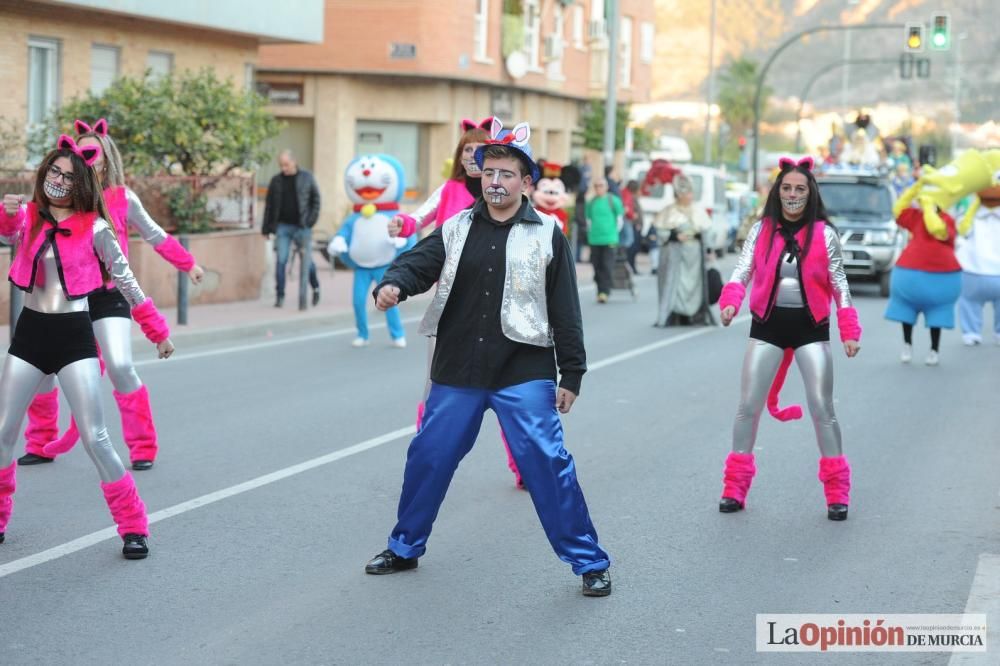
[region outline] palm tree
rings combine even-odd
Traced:
[[[720,76],[720,87],[718,95],[718,102],[722,117],[736,135],[745,135],[753,124],[753,101],[759,75],[758,62],[745,57],[730,62]],[[767,104],[767,100],[771,93],[771,89],[765,86],[761,93],[761,114],[763,117]]]

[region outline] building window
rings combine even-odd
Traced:
[[[119,48],[112,46],[93,44],[91,50],[91,83],[90,90],[95,95],[100,95],[111,85],[117,77],[119,72],[120,54]]]
[[[540,14],[538,0],[524,0],[523,8],[524,28],[524,51],[528,58],[529,64],[529,68],[533,70],[539,70],[540,64],[540,50],[539,46],[540,38]]]
[[[621,64],[621,70],[620,83],[621,87],[626,88],[631,87],[632,65],[632,40],[633,22],[632,17],[622,16],[620,20],[620,29],[621,33],[619,37]]]
[[[153,80],[158,80],[170,75],[173,70],[174,64],[174,56],[171,52],[155,51],[152,50],[148,52],[146,66]]]
[[[607,37],[607,29],[605,17],[605,4],[604,0],[591,0],[591,6],[590,21],[588,31],[588,38],[592,41],[604,41]]]
[[[573,7],[573,44],[576,49],[584,50],[585,46],[584,36],[585,32],[584,27],[584,8],[578,4]]]
[[[652,63],[654,59],[655,50],[655,27],[653,23],[649,22],[643,22],[640,26],[640,57],[642,62],[646,64]]]
[[[565,42],[564,37],[565,19],[562,5],[556,4],[553,11],[553,24],[552,33],[545,37],[545,58],[548,63],[548,77],[553,80],[564,80],[562,69],[563,53]]]
[[[474,58],[479,61],[488,61],[488,38],[489,16],[489,0],[476,0],[476,11],[474,17]]]
[[[414,200],[427,190],[428,181],[426,165],[428,160],[428,133],[425,124],[358,120],[356,124],[356,133],[355,154],[360,155],[364,154],[381,153],[392,155],[401,162],[405,176],[404,200]]]
[[[60,56],[60,44],[58,40],[41,38],[29,38],[28,77],[28,97],[27,101],[29,126],[43,122],[46,116],[58,103]]]

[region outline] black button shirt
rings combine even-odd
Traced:
[[[503,335],[500,316],[506,270],[506,249],[508,237],[514,224],[541,224],[541,218],[525,198],[516,216],[502,223],[490,218],[485,202],[481,199],[474,204],[472,224],[458,265],[453,288],[439,323],[431,376],[433,382],[455,386],[496,389],[538,379],[555,379],[557,363],[561,375],[560,386],[578,395],[586,365],[581,316],[574,263],[568,243],[557,226],[553,231],[553,257],[546,269],[545,280],[549,323],[553,330],[555,349],[515,342]],[[445,261],[443,231],[439,228],[409,251],[395,260],[379,286],[393,284],[400,288],[402,299],[426,291],[438,280]]]

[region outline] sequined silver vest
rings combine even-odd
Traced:
[[[512,341],[544,347],[553,347],[554,343],[547,315],[546,270],[553,257],[552,242],[555,218],[539,212],[540,223],[515,223],[508,237],[506,249],[506,271],[501,307],[501,325],[504,335]],[[452,289],[461,255],[472,223],[472,209],[463,211],[444,223],[442,233],[446,256],[435,294],[419,328],[420,335],[434,336]]]

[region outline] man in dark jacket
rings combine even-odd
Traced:
[[[276,267],[276,307],[282,307],[284,300],[286,269],[292,242],[300,250],[302,257],[299,285],[299,310],[307,309],[307,279],[313,290],[312,305],[317,305],[319,301],[319,282],[311,255],[311,239],[312,229],[318,218],[320,207],[320,193],[314,177],[309,171],[299,168],[291,151],[286,149],[279,156],[278,160],[281,172],[273,177],[269,185],[266,199],[262,233],[267,236],[275,235],[277,256]]]

